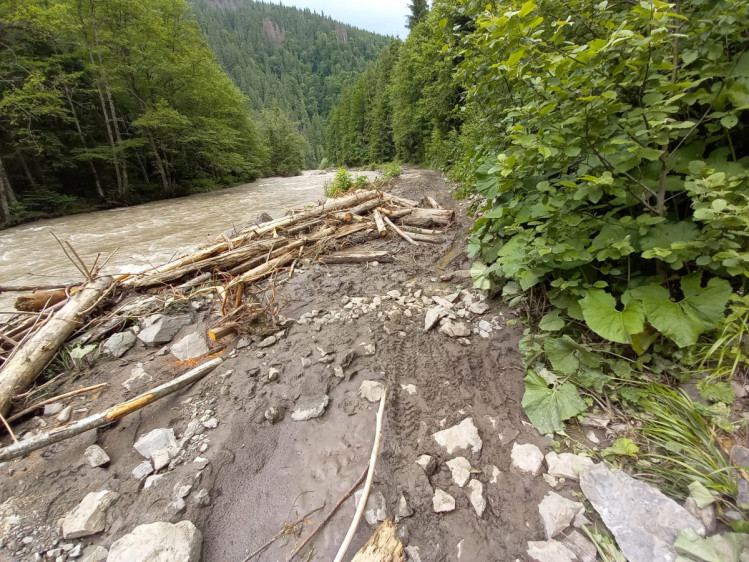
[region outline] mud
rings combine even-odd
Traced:
[[[237,351],[238,337],[221,352],[226,362],[202,381],[99,432],[91,432],[2,466],[0,476],[0,560],[29,560],[64,542],[108,546],[142,522],[191,519],[202,532],[204,561],[239,561],[304,514],[324,504],[303,527],[304,538],[359,476],[369,459],[377,407],[358,396],[362,380],[379,380],[388,387],[382,443],[373,487],[386,499],[388,516],[395,517],[401,492],[415,512],[397,523],[404,543],[417,549],[421,561],[493,561],[524,560],[527,541],[544,539],[537,505],[550,488],[540,476],[523,475],[510,468],[511,443],[502,445],[498,435],[505,430],[518,430],[520,443],[548,444],[526,421],[522,410],[523,374],[517,349],[519,330],[511,321],[515,315],[497,300],[488,300],[488,312],[459,319],[473,328],[483,319],[495,327],[485,338],[475,329],[467,345],[434,330],[423,332],[426,305],[419,296],[447,295],[469,287],[469,281],[440,282],[440,275],[469,268],[464,246],[470,222],[463,205],[453,200],[440,173],[409,168],[395,183],[394,193],[414,200],[433,195],[442,206],[455,208],[458,219],[449,229],[444,244],[415,246],[393,239],[370,241],[367,249],[390,249],[396,262],[361,266],[308,264],[278,290],[287,321],[277,344],[261,351],[255,343]],[[104,381],[110,384],[98,395],[73,399],[75,418],[98,411],[184,372],[188,368],[140,343],[119,360],[100,360],[58,388],[59,392]],[[480,453],[463,452],[483,484],[488,507],[480,519],[468,501],[467,489],[455,485],[445,462],[451,459],[430,435],[472,416],[484,444]],[[192,420],[202,431],[184,445],[184,457],[147,491],[130,473],[143,460],[133,448],[136,438],[154,428],[172,427],[180,441]],[[108,512],[106,532],[76,541],[63,541],[57,529],[59,519],[89,492],[105,489],[123,494]],[[352,496],[298,559],[332,560],[356,510]],[[323,417],[298,423],[290,417],[295,404],[326,394],[331,400]],[[195,301],[190,308],[195,323],[182,329],[176,339],[197,329],[203,332],[215,317],[211,302]],[[255,560],[284,560],[301,538],[293,533],[278,540]],[[85,448],[97,442],[112,458],[107,468],[90,468],[83,457]],[[170,519],[165,511],[180,485],[193,484],[185,511]],[[433,514],[432,493],[438,487],[456,498],[456,509],[451,513]],[[415,461],[422,454],[434,455],[439,461],[437,472],[429,479]],[[349,559],[376,529],[363,521],[348,554]],[[122,385],[139,362],[150,375],[127,391]],[[57,425],[54,416],[32,418],[20,431]],[[263,416],[269,405],[284,408],[285,418],[275,425]],[[203,488],[211,495],[211,506],[199,506],[194,495]],[[355,356],[340,379],[334,373],[352,349]],[[207,430],[198,422],[216,416],[219,427]],[[270,367],[280,369],[278,381],[267,381]],[[193,460],[200,455],[210,461],[202,471]],[[375,355],[365,354],[366,343],[375,345]],[[374,297],[379,297],[382,305],[371,310]],[[501,472],[492,483],[493,465]],[[356,297],[366,300],[346,309]]]

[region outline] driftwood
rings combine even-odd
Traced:
[[[447,209],[435,209],[414,208],[407,216],[403,217],[402,224],[421,227],[429,227],[433,225],[442,226],[449,225],[454,216],[454,211]]]
[[[321,263],[326,264],[355,264],[376,261],[380,262],[393,261],[393,260],[388,251],[370,251],[366,252],[348,252],[321,256],[318,258]]]
[[[389,200],[398,205],[412,208],[416,208],[420,206],[418,201],[416,201],[396,196],[389,193],[385,195],[385,199]]]
[[[217,341],[237,332],[239,328],[239,323],[234,322],[223,325],[214,327],[208,330],[208,335],[211,341]]]
[[[98,301],[105,291],[113,284],[112,277],[102,277],[85,286],[75,295],[29,339],[22,348],[16,348],[17,353],[7,360],[0,371],[0,414],[7,415],[10,409],[10,402],[13,397],[26,389],[57,354],[58,349],[79,326],[82,319]]]
[[[372,536],[356,554],[350,562],[406,562],[403,545],[397,536],[396,528],[391,519],[386,519],[378,528]]]
[[[377,209],[374,209],[373,214],[377,230],[380,236],[383,237],[387,236],[387,230],[381,214]]]
[[[104,411],[51,431],[0,449],[0,462],[11,460],[47,446],[70,438],[89,430],[109,424],[189,385],[204,377],[224,361],[220,358],[215,358],[162,385],[150,390],[127,402],[113,406]]]
[[[387,217],[383,217],[383,219],[392,230],[397,234],[413,245],[420,245],[413,238],[404,232],[399,228]]]
[[[20,285],[16,286],[0,285],[0,293],[9,292],[23,292],[38,291],[60,289],[71,288],[80,286],[82,283],[58,283],[60,284],[36,285]]]
[[[411,233],[433,235],[440,235],[444,234],[444,230],[439,230],[429,229],[417,227],[406,225],[401,225],[400,228],[406,232]]]
[[[441,243],[445,241],[445,238],[442,236],[437,236],[433,235],[408,232],[408,236],[414,240],[417,241],[431,243]]]
[[[68,298],[68,291],[65,289],[57,289],[48,291],[41,291],[29,294],[19,296],[14,303],[14,307],[19,311],[32,312],[38,312],[48,307],[56,304]]]
[[[99,390],[107,386],[108,383],[101,383],[99,384],[75,390],[41,401],[19,412],[18,412],[7,418],[8,423],[21,418],[26,415],[32,413],[38,409],[50,404],[78,395]]]

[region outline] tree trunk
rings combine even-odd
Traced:
[[[15,198],[13,194],[12,188],[7,178],[2,160],[0,158],[0,209],[2,221],[3,223],[8,225],[13,222],[13,218],[10,207],[15,203]]]
[[[69,88],[65,85],[64,90],[74,121],[81,143],[84,149],[88,149],[87,144],[77,115]],[[97,194],[103,200],[105,197],[96,169],[92,161],[89,160],[90,169],[94,178]]]

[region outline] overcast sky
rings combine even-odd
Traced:
[[[288,0],[280,0],[280,4],[302,8],[308,8],[319,13],[323,12],[335,19],[353,26],[387,35],[397,36],[403,38],[407,37],[406,17],[409,13],[409,0]]]

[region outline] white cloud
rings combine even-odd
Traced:
[[[350,0],[280,0],[280,4],[302,8],[308,8],[319,13],[323,12],[327,15],[346,24],[387,35],[399,36],[404,39],[407,35],[406,19],[409,12],[409,0],[378,0],[374,1]]]

